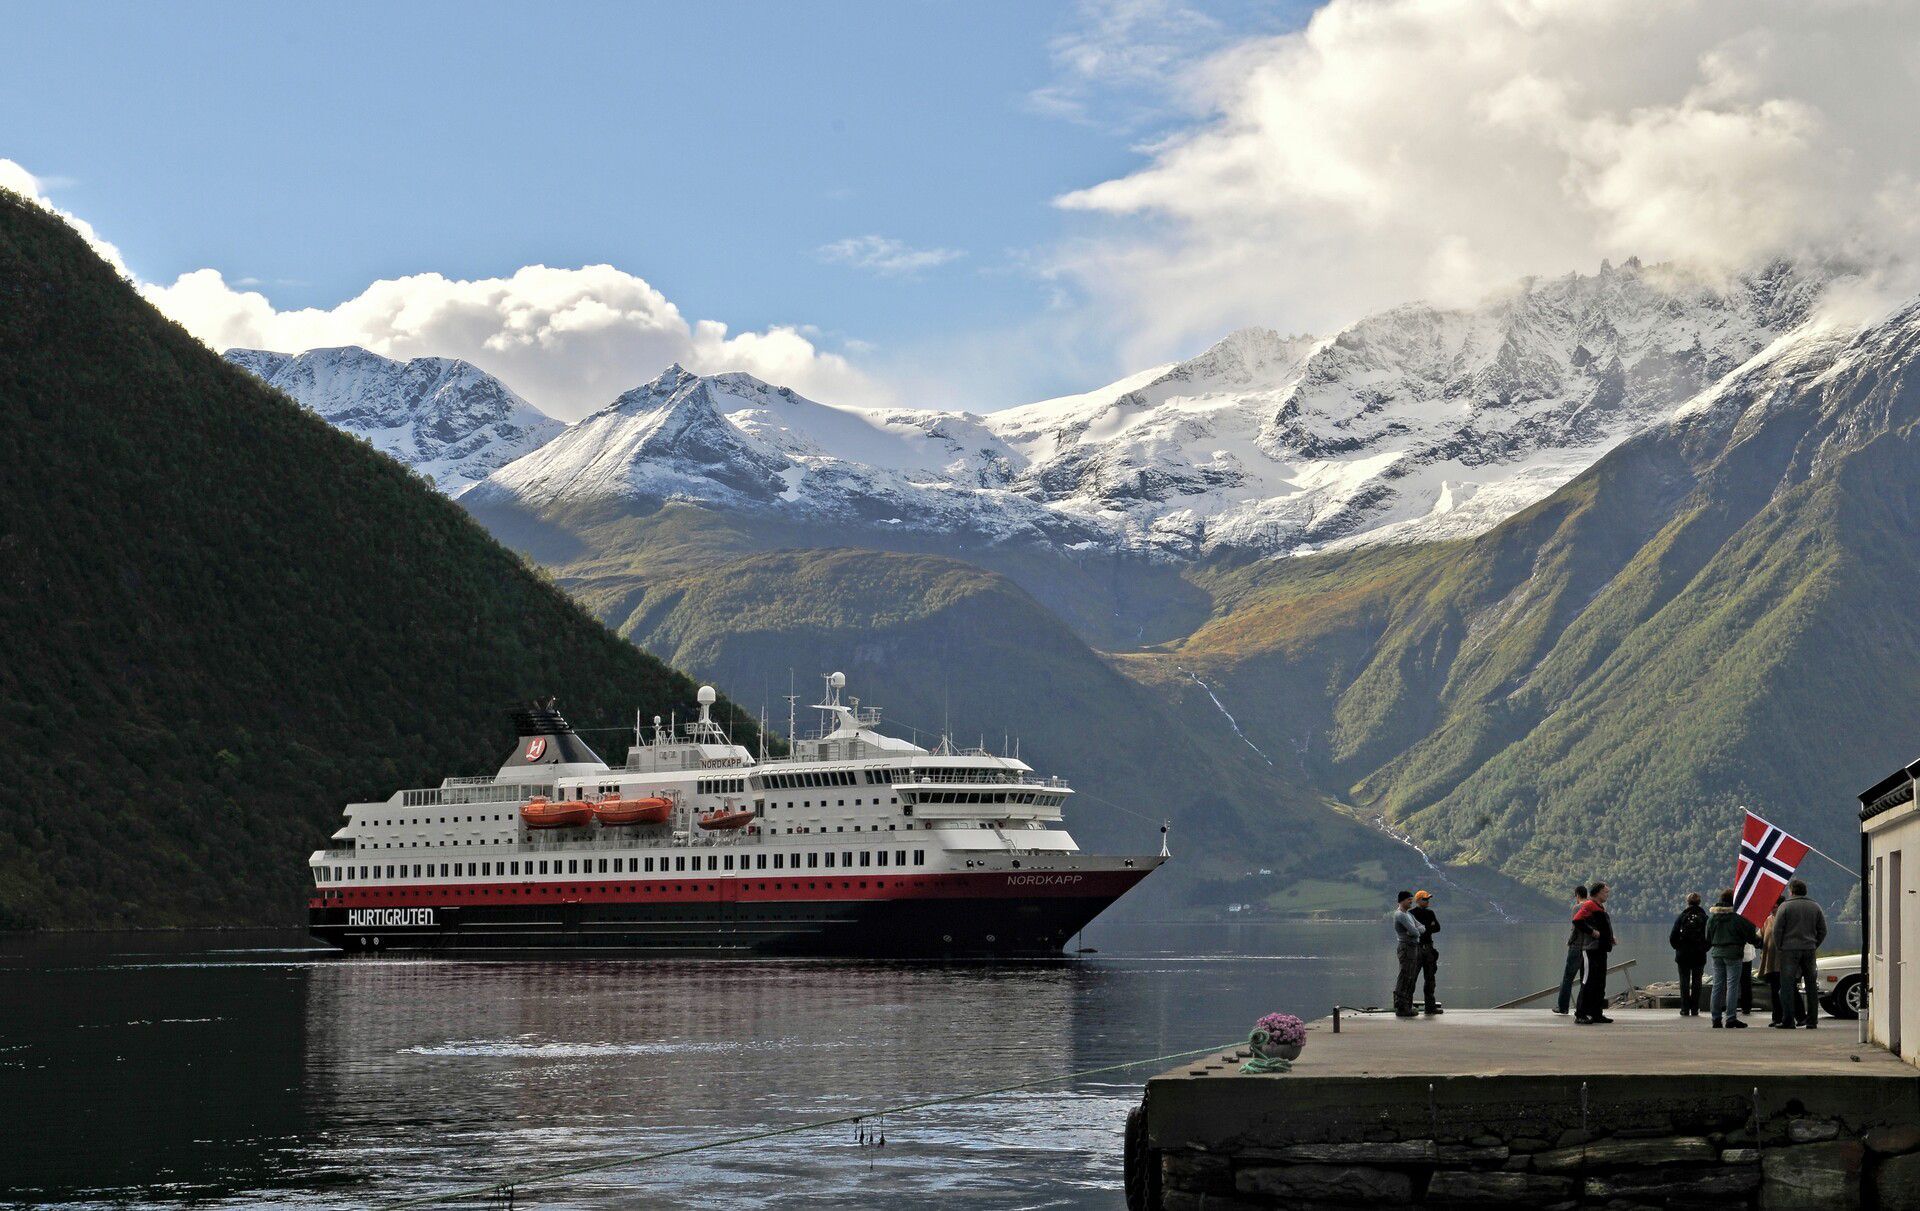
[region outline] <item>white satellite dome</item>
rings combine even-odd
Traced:
[[[832,688],[837,689],[844,688],[847,683],[846,675],[842,672],[836,671],[831,674],[829,678],[829,684]]]
[[[717,692],[711,685],[701,685],[698,690],[696,699],[699,704],[704,706],[714,704],[717,700]]]

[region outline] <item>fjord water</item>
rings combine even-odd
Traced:
[[[1083,1070],[1242,1039],[1254,1017],[1277,1009],[1317,1018],[1335,1004],[1381,1004],[1392,980],[1385,924],[1253,924],[1209,926],[1097,926],[1085,940],[1101,953],[1057,961],[985,965],[914,965],[803,961],[481,961],[344,957],[311,949],[300,934],[18,935],[0,942],[0,1201],[37,1205],[363,1205]],[[905,1206],[930,1201],[989,1208],[1121,1207],[1121,1124],[1156,1065],[872,1120],[886,1146],[862,1148],[851,1125],[799,1133],[520,1189],[519,1207]],[[1457,1007],[1491,1004],[1558,981],[1565,926],[1458,923],[1443,932],[1443,999]],[[1664,926],[1624,926],[1618,959],[1638,957],[1640,980],[1672,978]]]

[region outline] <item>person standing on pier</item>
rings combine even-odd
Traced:
[[[1803,879],[1794,878],[1789,885],[1791,896],[1775,912],[1775,942],[1779,957],[1781,998],[1785,1001],[1788,1027],[1800,1025],[1812,1030],[1818,1023],[1818,981],[1815,957],[1817,949],[1827,937],[1827,924],[1821,906],[1808,897],[1808,886]],[[1801,1001],[1801,986],[1804,980],[1805,1001]]]
[[[1418,958],[1424,986],[1424,1013],[1430,1016],[1440,1014],[1443,1010],[1436,998],[1436,983],[1438,955],[1433,936],[1442,928],[1431,906],[1432,893],[1422,890],[1416,893],[1412,915],[1422,926],[1425,931],[1420,941]]]
[[[1707,913],[1701,905],[1701,893],[1692,892],[1687,895],[1685,905],[1670,931],[1670,944],[1674,951],[1679,976],[1681,1016],[1698,1016],[1704,969],[1708,953],[1706,938]]]
[[[1779,955],[1777,945],[1776,928],[1778,908],[1787,900],[1784,894],[1778,897],[1765,923],[1760,927],[1759,962],[1758,973],[1769,988],[1772,1007],[1769,1028],[1792,1028],[1792,1016],[1781,996]],[[1750,1003],[1743,1001],[1743,1010],[1751,1017]]]
[[[1596,879],[1591,896],[1573,912],[1573,938],[1580,944],[1580,1002],[1574,1006],[1573,1020],[1584,1026],[1602,1026],[1614,1020],[1607,1016],[1607,955],[1613,951],[1613,918],[1607,914],[1607,900],[1614,890]]]
[[[1707,934],[1713,971],[1713,988],[1711,1002],[1712,1027],[1743,1029],[1747,1025],[1738,1017],[1740,1008],[1738,986],[1746,948],[1758,940],[1758,933],[1752,923],[1734,910],[1734,889],[1726,888],[1721,891],[1717,903],[1709,912]]]
[[[1581,971],[1581,949],[1578,944],[1579,935],[1577,930],[1569,940],[1560,988],[1554,1013],[1564,1016],[1569,1013],[1573,990]],[[1584,884],[1574,888],[1573,906],[1575,911],[1588,899],[1588,889]]]
[[[1413,1007],[1414,986],[1420,967],[1420,944],[1425,935],[1425,928],[1411,911],[1414,900],[1412,892],[1404,890],[1398,893],[1396,911],[1393,917],[1397,943],[1398,973],[1394,993],[1394,1006],[1397,1017],[1408,1018],[1418,1016]]]

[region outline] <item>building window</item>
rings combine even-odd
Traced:
[[[1885,905],[1885,858],[1875,858],[1873,871],[1874,915],[1874,954],[1876,958],[1883,956],[1886,926]],[[1898,973],[1892,973],[1892,978],[1898,978]]]

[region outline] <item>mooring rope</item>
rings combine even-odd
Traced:
[[[924,1100],[846,1115],[647,1153],[566,1166],[523,1176],[503,1178],[481,1185],[382,1204],[391,1211],[501,1195],[523,1187],[546,1184],[567,1177],[634,1166],[682,1155],[830,1127],[859,1123],[865,1119],[969,1101],[1157,1063],[1168,1063],[1218,1052],[1229,1053],[1246,1045],[1242,1041],[1229,1044],[1141,1059],[959,1095]]]

